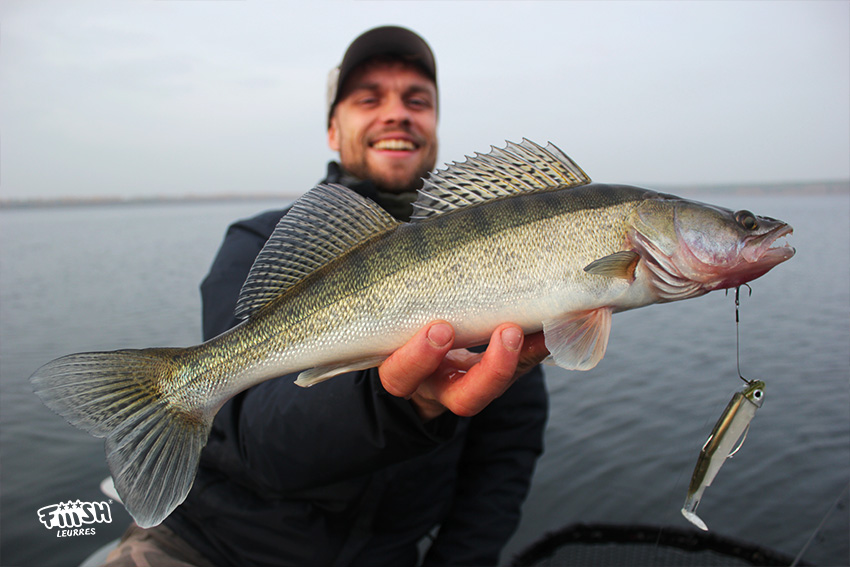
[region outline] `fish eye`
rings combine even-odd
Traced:
[[[736,221],[747,230],[754,230],[758,228],[758,222],[754,214],[749,211],[745,210],[741,210],[735,213]]]
[[[763,395],[763,394],[762,390],[758,389],[753,392],[753,396],[756,400],[760,399]]]

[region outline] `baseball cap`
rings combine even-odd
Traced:
[[[346,51],[340,64],[330,71],[328,78],[327,103],[328,123],[339,96],[341,87],[353,70],[363,63],[375,57],[384,55],[397,56],[417,65],[436,84],[436,64],[434,56],[427,42],[415,32],[399,26],[381,26],[364,32],[351,43]]]

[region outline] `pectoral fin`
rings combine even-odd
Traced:
[[[379,365],[388,357],[384,356],[376,356],[367,358],[331,365],[317,367],[301,372],[297,378],[295,384],[302,387],[309,387],[343,373],[371,368]]]
[[[612,277],[624,278],[630,280],[634,278],[634,273],[637,263],[640,258],[639,254],[633,251],[621,251],[596,260],[592,262],[584,268],[584,271],[591,274]]]
[[[610,334],[612,310],[608,307],[594,310],[567,314],[562,318],[555,320],[543,321],[543,327],[546,346],[558,366],[570,370],[589,370],[595,367],[604,356]]]

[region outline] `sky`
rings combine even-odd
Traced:
[[[554,142],[595,180],[663,188],[687,185],[796,182],[850,179],[850,1],[543,1],[418,1],[100,0],[4,0],[0,4],[0,199],[87,197],[169,197],[235,194],[301,195],[323,177],[326,162],[334,157],[326,142],[325,88],[328,71],[338,63],[350,41],[367,29],[384,24],[405,25],[424,36],[436,54],[440,95],[440,165],[525,137],[540,143]]]

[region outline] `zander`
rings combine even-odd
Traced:
[[[158,348],[69,355],[46,364],[30,378],[36,392],[47,406],[96,437],[105,437],[107,459],[118,493],[140,527],[159,524],[188,495],[215,413],[229,398],[259,382],[301,370],[297,383],[306,387],[344,372],[376,366],[426,324],[440,318],[455,326],[457,348],[484,344],[498,325],[512,321],[529,333],[542,330],[555,363],[567,369],[588,370],[604,357],[614,312],[699,296],[713,290],[735,287],[760,276],[794,255],[793,247],[775,242],[793,230],[786,223],[744,211],[735,212],[631,186],[594,184],[574,162],[551,144],[544,148],[527,140],[452,164],[425,180],[410,223],[399,223],[378,206],[341,186],[319,185],[300,198],[280,222],[252,268],[236,307],[243,323],[202,344],[185,348]]]

